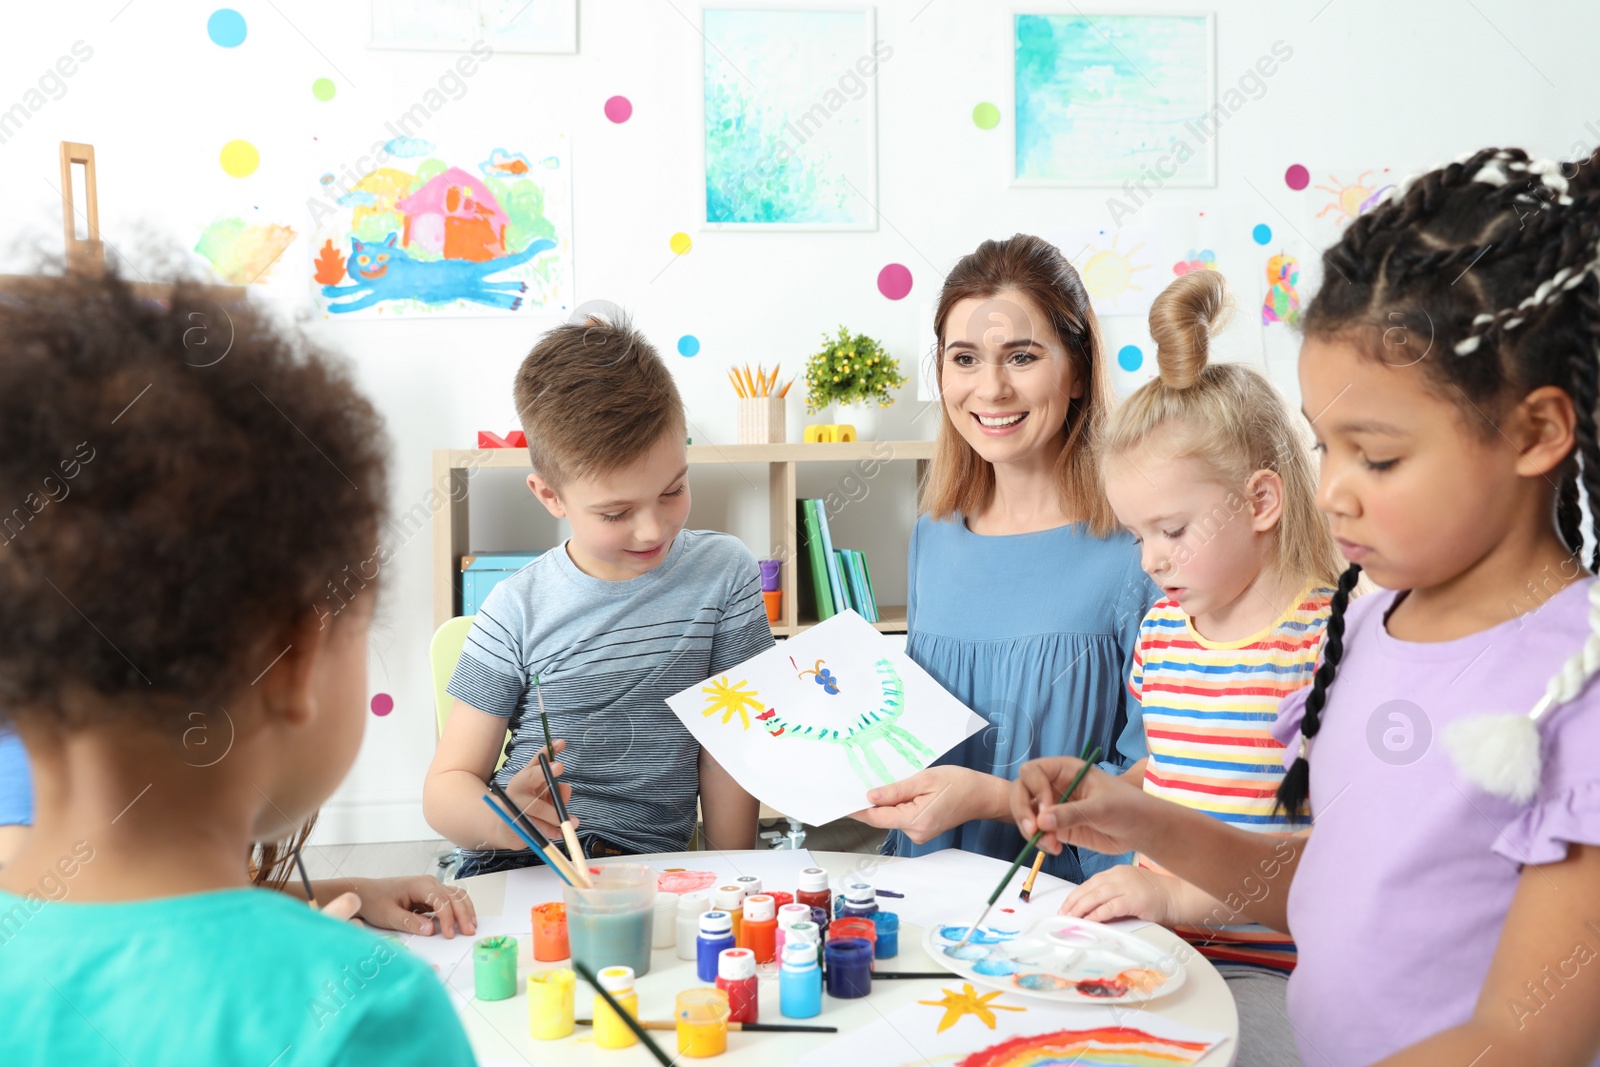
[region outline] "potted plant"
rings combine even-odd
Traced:
[[[871,440],[875,434],[879,410],[893,403],[892,391],[906,384],[906,379],[900,372],[898,363],[879,342],[863,334],[852,335],[842,324],[835,335],[824,334],[823,348],[810,357],[806,365],[807,411],[813,413],[823,411],[831,404],[836,405],[835,422],[854,424],[859,440]]]

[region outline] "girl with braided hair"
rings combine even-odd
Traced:
[[[1299,371],[1304,410],[1323,456],[1317,499],[1347,560],[1313,685],[1284,700],[1273,734],[1292,747],[1292,766],[1279,795],[1284,807],[1311,820],[1300,836],[1270,840],[1151,797],[1092,771],[1067,805],[1054,805],[1077,760],[1038,760],[1024,767],[1011,801],[1022,831],[1044,830],[1044,848],[1136,849],[1257,921],[1294,935],[1300,960],[1289,985],[1288,1014],[1303,1061],[1320,1064],[1600,1064],[1600,687],[1587,684],[1600,663],[1600,585],[1583,566],[1578,489],[1600,501],[1600,451],[1595,422],[1600,314],[1600,157],[1570,167],[1488,148],[1404,184],[1325,253],[1326,281],[1306,311]],[[1347,595],[1362,569],[1383,590],[1352,602]]]

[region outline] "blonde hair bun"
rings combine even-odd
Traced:
[[[1208,363],[1211,336],[1224,326],[1231,309],[1227,284],[1221,273],[1211,270],[1196,270],[1178,277],[1154,298],[1149,315],[1149,329],[1155,344],[1160,382],[1173,389],[1187,389],[1198,382]]]

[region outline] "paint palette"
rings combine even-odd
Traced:
[[[964,924],[941,924],[928,928],[924,945],[931,958],[972,981],[1019,994],[1065,1003],[1126,1003],[1147,1001],[1180,989],[1187,977],[1183,961],[1134,936],[1099,923],[1059,915],[1041,919],[1025,931],[996,923],[979,928],[973,938],[956,950],[968,927]]]

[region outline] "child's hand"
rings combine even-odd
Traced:
[[[506,792],[517,805],[545,835],[553,840],[560,840],[561,832],[555,809],[549,798],[548,786],[537,757],[506,784]],[[558,783],[564,804],[571,796],[571,787]],[[559,777],[565,769],[560,762],[552,762],[551,769],[554,776]],[[554,740],[554,751],[558,755],[565,749],[565,740]],[[574,828],[578,823],[577,817],[572,817]],[[524,847],[519,840],[518,845]]]
[[[374,927],[427,936],[438,930],[448,939],[460,934],[471,935],[477,930],[475,909],[466,891],[456,886],[445,886],[433,876],[418,876],[376,879],[350,879],[356,892],[345,894],[323,909],[325,913],[348,919],[352,916],[336,913],[335,908],[349,898],[355,897],[356,908],[352,914]]]
[[[867,797],[875,806],[853,813],[851,817],[875,827],[900,830],[914,843],[922,844],[947,830],[976,818],[1006,818],[1007,783],[1002,779],[963,767],[941,765],[922,770],[901,781],[869,791]]]
[[[1097,922],[1108,922],[1116,919],[1132,917],[1171,926],[1176,922],[1175,895],[1180,880],[1172,876],[1128,864],[1120,864],[1094,875],[1070,892],[1060,909],[1060,913]]]
[[[1066,804],[1057,805],[1057,800],[1084,764],[1073,757],[1051,757],[1025,763],[1010,793],[1011,813],[1024,837],[1040,830],[1044,831],[1038,846],[1055,856],[1068,844],[1110,854],[1141,850],[1137,838],[1144,821],[1143,813],[1150,800],[1143,790],[1092,767]]]

